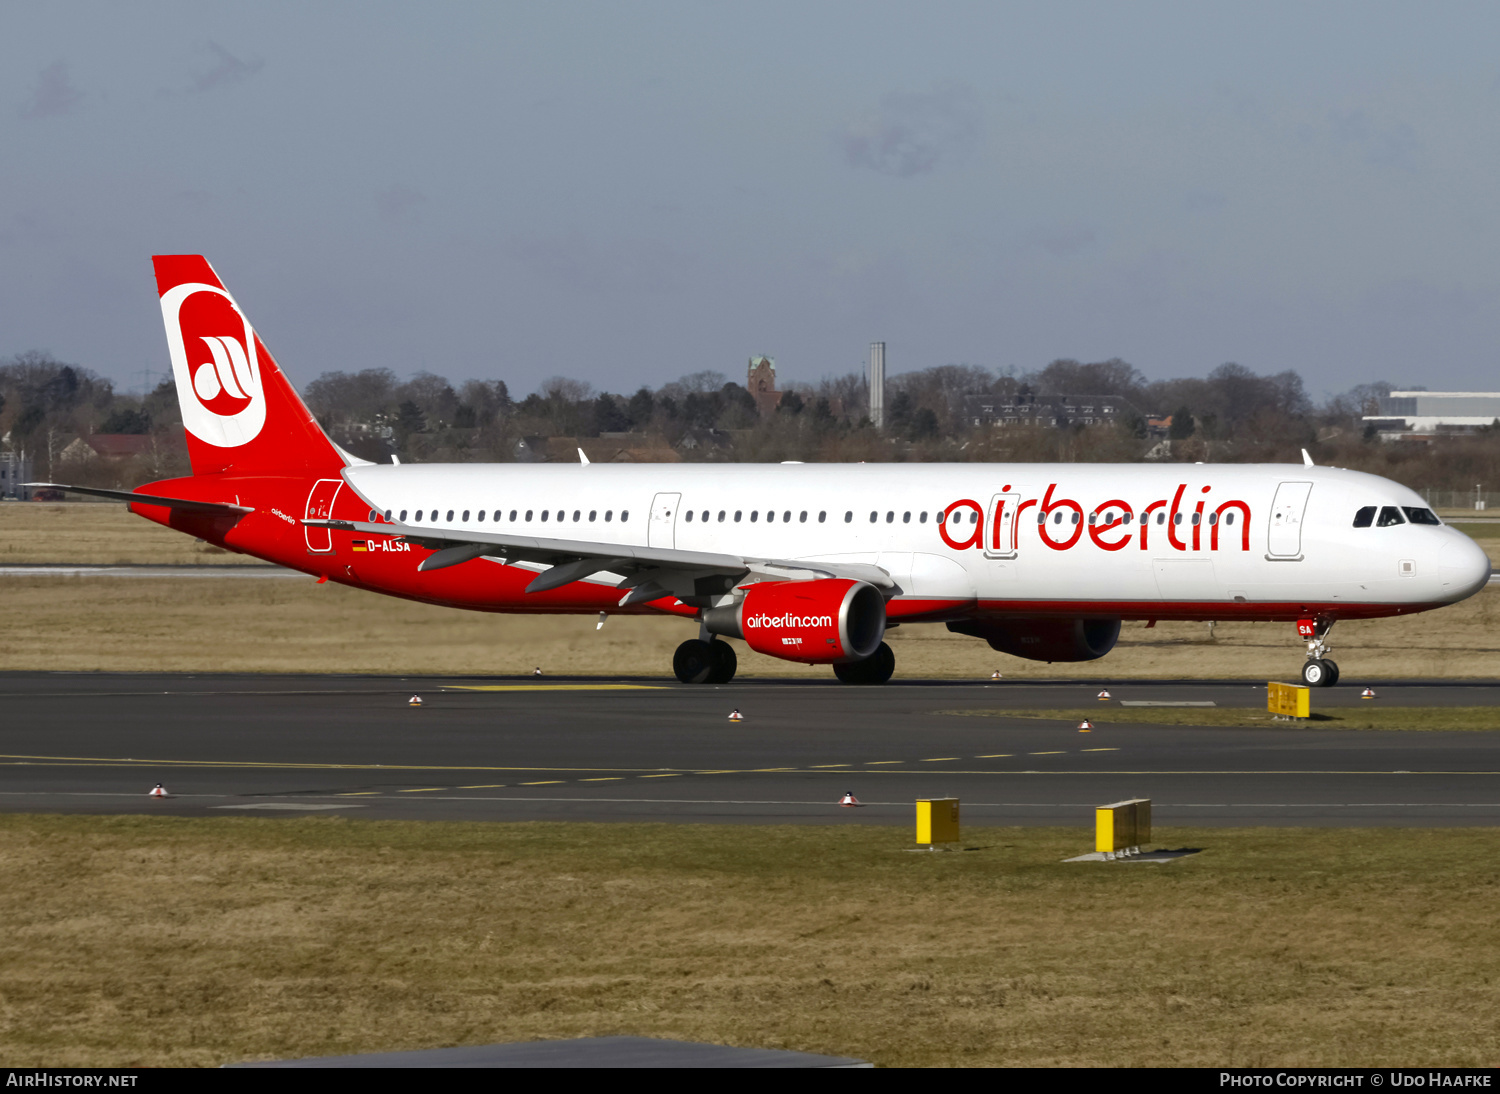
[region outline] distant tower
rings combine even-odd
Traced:
[[[750,357],[746,388],[755,400],[760,414],[764,416],[774,413],[781,399],[781,393],[777,390],[774,358],[763,356]]]
[[[876,428],[883,428],[885,369],[885,342],[871,342],[869,352],[868,382],[869,392],[869,418]]]

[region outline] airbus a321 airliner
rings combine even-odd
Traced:
[[[884,632],[903,622],[940,622],[1010,655],[1051,662],[1100,659],[1115,645],[1123,620],[1294,621],[1307,648],[1303,682],[1326,687],[1339,679],[1326,639],[1336,620],[1408,614],[1458,602],[1485,586],[1491,563],[1469,537],[1444,525],[1412,490],[1371,475],[1308,465],[865,464],[861,465],[375,465],[346,453],[324,434],[203,256],[156,256],[153,262],[193,474],[124,491],[61,487],[127,501],[133,513],[219,546],[357,588],[456,608],[507,613],[665,613],[696,622],[698,635],[677,647],[672,669],[683,683],[727,682],[737,670],[731,635],[757,652],[795,662],[829,665],[846,684],[885,683],[896,665]]]

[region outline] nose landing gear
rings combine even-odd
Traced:
[[[1339,678],[1339,667],[1328,656],[1329,648],[1326,638],[1336,620],[1328,618],[1320,618],[1316,620],[1306,619],[1298,620],[1298,634],[1307,640],[1307,658],[1301,670],[1302,681],[1309,687],[1330,687],[1336,684]]]

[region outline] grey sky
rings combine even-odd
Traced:
[[[167,361],[148,257],[157,251],[206,253],[296,382],[333,367],[505,378],[520,393],[559,373],[619,391],[709,368],[737,375],[750,353],[773,353],[784,378],[806,380],[859,367],[870,339],[886,339],[893,371],[952,362],[1034,369],[1057,357],[1125,357],[1153,378],[1202,373],[1229,359],[1264,373],[1297,368],[1315,393],[1378,378],[1459,389],[1500,387],[1500,209],[1500,8],[1492,4],[602,4],[12,3],[0,15],[0,355],[41,347],[132,385]]]

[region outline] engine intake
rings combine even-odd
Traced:
[[[750,585],[736,603],[705,611],[702,621],[711,633],[741,638],[755,651],[783,659],[810,664],[834,664],[861,661],[872,655],[880,645],[886,625],[885,601],[878,589],[866,582],[847,579],[824,579],[801,582],[763,582]]]
[[[1096,619],[1041,617],[1013,617],[993,620],[965,620],[946,624],[950,631],[984,639],[995,650],[1029,660],[1052,662],[1078,662],[1098,659],[1110,652],[1118,639],[1122,621],[1118,619]]]

